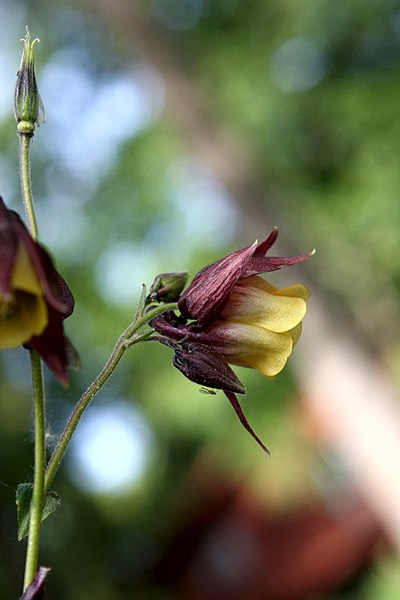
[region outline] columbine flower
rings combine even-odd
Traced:
[[[242,423],[262,447],[266,449],[247,422],[234,393],[245,393],[244,388],[228,365],[233,364],[257,369],[269,379],[275,377],[284,367],[301,333],[301,324],[306,312],[306,301],[310,295],[305,285],[297,284],[280,290],[257,275],[295,264],[307,258],[312,254],[292,257],[264,257],[267,251],[277,239],[276,228],[264,242],[254,244],[237,251],[201,270],[181,297],[177,304],[182,315],[178,317],[172,312],[165,313],[152,322],[153,328],[162,335],[159,341],[174,348],[174,365],[188,378],[203,385],[223,390],[233,406]]]
[[[72,313],[74,304],[73,297],[66,283],[56,270],[47,252],[33,240],[17,213],[8,209],[0,198],[0,348],[12,348],[22,344],[37,351],[59,380],[66,384],[68,380],[67,370],[69,343],[63,333],[63,320]]]

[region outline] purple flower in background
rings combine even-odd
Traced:
[[[55,269],[49,255],[31,236],[17,213],[8,209],[0,197],[0,348],[13,348],[22,344],[38,352],[44,361],[62,383],[68,384],[67,368],[70,343],[64,335],[63,324],[64,319],[72,314],[74,303],[74,299],[65,281]]]

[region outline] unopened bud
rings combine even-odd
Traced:
[[[150,288],[148,297],[150,301],[155,301],[164,303],[173,302],[178,300],[186,284],[188,276],[187,272],[181,272],[179,273],[164,273],[156,276]]]
[[[32,41],[28,28],[26,28],[26,34],[25,38],[21,40],[24,44],[20,66],[17,75],[17,80],[14,99],[14,112],[16,120],[18,124],[17,128],[19,133],[21,133],[33,135],[35,125],[39,125],[45,121],[44,107],[37,88],[34,66],[34,45],[40,41],[37,38]]]

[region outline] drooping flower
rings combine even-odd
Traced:
[[[60,381],[66,384],[68,380],[67,368],[69,343],[63,332],[63,320],[72,313],[74,305],[73,297],[65,281],[55,269],[49,255],[38,243],[34,241],[17,213],[7,208],[0,196],[0,348],[13,348],[22,344],[38,352],[41,357]]]
[[[232,383],[241,385],[240,381],[234,382],[232,375],[237,379],[229,364],[255,368],[269,379],[275,377],[283,368],[301,334],[301,324],[306,312],[306,301],[309,296],[308,289],[300,283],[283,289],[278,289],[258,275],[297,263],[309,257],[313,253],[292,257],[264,257],[267,251],[276,240],[278,230],[274,229],[268,238],[260,244],[256,243],[232,253],[200,271],[180,298],[178,305],[181,315],[170,312],[165,313],[153,320],[152,326],[163,337],[159,340],[173,347],[175,352],[174,365],[188,378],[203,385],[223,390],[229,399],[242,423],[251,434],[265,448],[248,424],[234,393],[244,393],[244,389],[233,389]],[[186,352],[191,343],[191,353]]]

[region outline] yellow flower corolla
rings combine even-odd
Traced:
[[[303,284],[296,284],[280,290],[259,276],[253,276],[240,280],[234,287],[228,301],[219,318],[208,329],[207,333],[213,336],[215,341],[214,345],[225,357],[229,363],[258,369],[268,379],[275,377],[284,367],[301,333],[301,323],[306,313],[306,302],[309,296],[309,291]]]
[[[34,336],[41,335],[48,323],[48,311],[45,299],[36,273],[27,253],[21,244],[14,260],[9,297],[0,296],[0,348],[13,348],[25,343]]]

